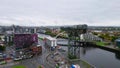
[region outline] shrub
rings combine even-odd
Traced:
[[[70,54],[68,54],[68,58],[71,59],[76,59],[78,58],[74,55]]]
[[[0,50],[3,51],[7,48],[5,46],[1,46],[0,44]]]

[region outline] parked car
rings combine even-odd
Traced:
[[[27,57],[28,59],[33,57],[33,55],[30,55]]]
[[[22,59],[22,57],[16,57],[12,59],[15,61],[23,60]]]
[[[0,59],[0,65],[8,63],[4,60],[4,59]]]
[[[25,59],[29,59],[33,57],[33,55],[23,55],[22,58]]]
[[[0,58],[4,57],[3,56],[3,53],[0,53]]]

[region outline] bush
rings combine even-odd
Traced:
[[[3,51],[7,48],[5,46],[1,46],[0,44],[0,50]]]
[[[41,65],[37,68],[43,68],[43,66]]]
[[[76,59],[78,58],[74,55],[70,54],[68,54],[68,58],[71,59]]]
[[[8,42],[8,45],[11,46],[13,45],[13,42]]]
[[[39,37],[40,40],[42,40],[44,39]]]

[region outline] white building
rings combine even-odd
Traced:
[[[57,45],[57,39],[50,36],[48,37],[46,37],[45,40],[46,45],[48,45],[50,47],[56,47]]]
[[[102,41],[102,39],[97,36],[92,34],[93,33],[85,33],[87,34],[83,34],[79,37],[81,37],[81,40],[94,41]]]

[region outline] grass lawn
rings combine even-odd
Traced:
[[[107,45],[103,42],[96,42],[97,45],[102,46],[104,46]]]
[[[17,65],[19,66],[14,66],[11,68],[26,68],[26,67],[22,65]]]
[[[39,37],[40,40],[42,40],[44,39]]]

